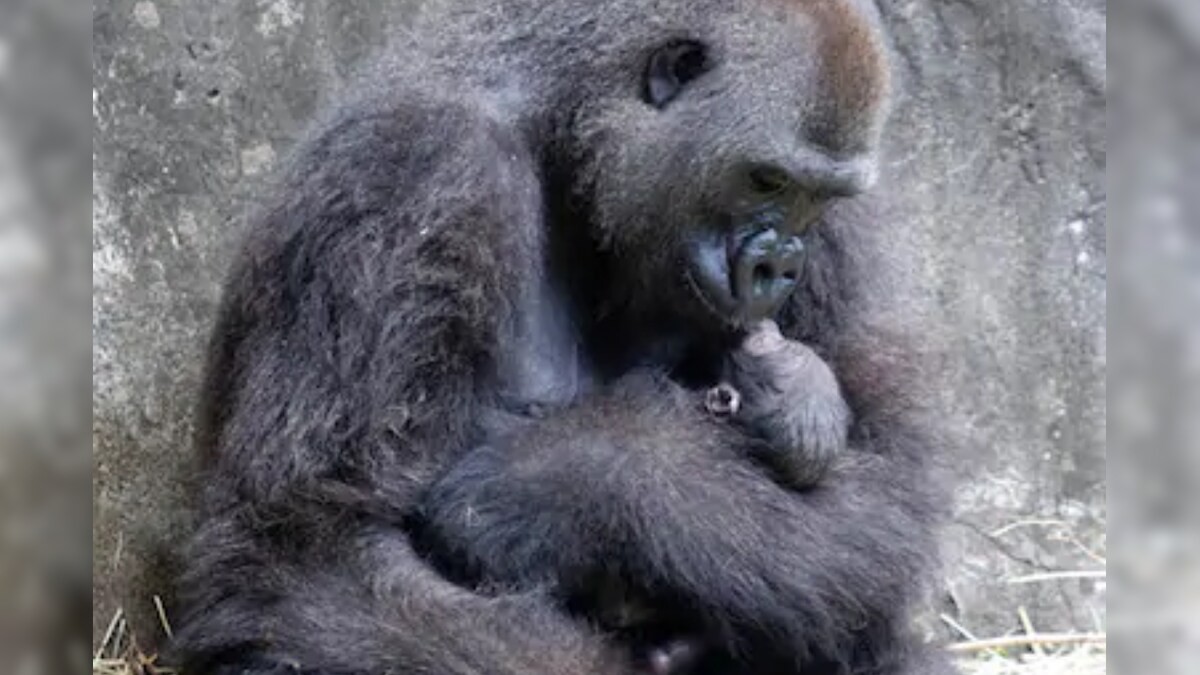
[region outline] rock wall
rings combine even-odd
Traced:
[[[1105,545],[1106,345],[1105,151],[1106,27],[1104,0],[877,0],[892,30],[903,93],[894,119],[886,178],[901,196],[924,255],[914,262],[930,280],[949,328],[951,384],[941,403],[961,422],[967,447],[955,461],[959,518],[947,534],[948,596],[939,608],[973,632],[992,635],[1017,626],[1017,607],[1025,607],[1039,630],[1089,628],[1104,615],[1104,578],[1074,572],[1102,570]],[[98,0],[94,6],[93,269],[94,627],[98,636],[121,603],[143,633],[155,630],[150,604],[163,581],[142,572],[157,544],[178,539],[182,512],[179,475],[187,466],[191,411],[203,344],[242,209],[314,112],[364,57],[410,16],[412,2],[313,0]]]

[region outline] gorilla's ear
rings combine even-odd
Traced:
[[[644,95],[646,102],[657,108],[662,108],[679,94],[686,85],[708,71],[710,66],[706,49],[701,43],[693,41],[676,41],[661,47],[652,54],[647,65]]]

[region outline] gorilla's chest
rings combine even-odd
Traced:
[[[500,348],[496,358],[496,374],[501,398],[522,413],[523,409],[552,408],[568,405],[594,386],[595,378],[569,302],[563,293],[548,284],[540,284],[523,297],[517,310],[503,328],[504,333],[499,341]]]

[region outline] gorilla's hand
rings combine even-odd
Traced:
[[[819,482],[845,448],[851,419],[849,409],[842,396],[838,382],[829,366],[808,346],[785,338],[773,321],[763,321],[753,327],[740,347],[729,357],[728,380],[738,395],[737,405],[729,416],[734,422],[743,426],[762,439],[763,443],[757,448],[762,460],[777,471],[785,484],[796,487],[810,486]]]

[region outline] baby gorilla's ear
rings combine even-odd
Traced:
[[[729,383],[721,383],[709,389],[705,395],[705,409],[710,413],[720,418],[729,418],[737,415],[741,406],[741,393]]]

